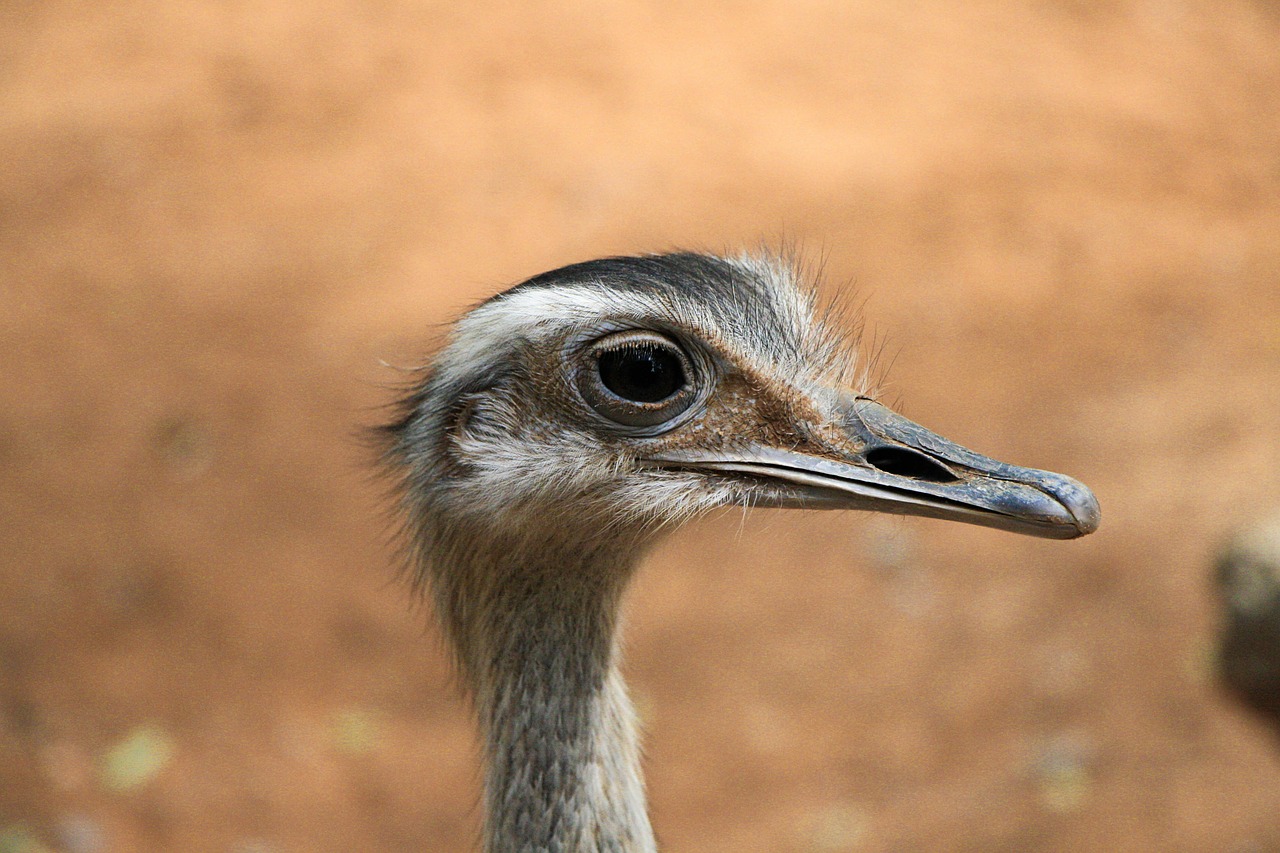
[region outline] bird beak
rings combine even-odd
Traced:
[[[820,451],[806,452],[756,444],[719,452],[692,450],[671,451],[655,463],[687,470],[711,471],[752,479],[759,488],[747,492],[742,502],[757,506],[856,509],[947,519],[1047,538],[1071,539],[1093,532],[1100,522],[1100,506],[1091,491],[1079,481],[1060,474],[1019,467],[985,457],[945,439],[868,398],[845,396],[832,426],[839,439]]]

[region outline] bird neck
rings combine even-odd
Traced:
[[[526,851],[649,853],[656,848],[646,811],[634,712],[617,666],[619,602],[634,568],[634,558],[618,557],[628,549],[556,548],[543,543],[536,547],[481,551],[469,548],[469,564],[444,570],[471,589],[447,590],[442,609],[475,698],[487,755],[485,779],[486,849],[491,853]]]

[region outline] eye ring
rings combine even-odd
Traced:
[[[606,335],[595,340],[586,347],[575,377],[577,389],[584,400],[596,413],[616,425],[653,434],[673,427],[699,397],[702,373],[686,350],[668,336],[651,331],[631,330]]]

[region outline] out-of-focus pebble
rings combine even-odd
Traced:
[[[1092,765],[1094,749],[1089,738],[1077,735],[1061,735],[1051,739],[1043,748],[1035,760],[1034,773],[1041,804],[1049,811],[1066,814],[1077,811],[1087,803],[1093,787]]]
[[[117,792],[130,792],[146,784],[170,763],[176,750],[172,737],[159,726],[148,724],[136,728],[114,745],[103,755],[100,767],[101,782],[107,789]]]
[[[927,615],[936,605],[937,593],[933,577],[927,566],[927,562],[919,558],[916,533],[897,518],[874,516],[866,521],[863,546],[867,559],[873,567],[886,575],[890,583],[891,601],[896,608],[906,615],[915,618]]]
[[[811,848],[818,853],[833,853],[857,850],[865,839],[869,823],[865,810],[853,804],[843,803],[830,806],[821,811],[815,816],[812,825]]]
[[[105,849],[105,836],[102,826],[96,821],[86,815],[68,815],[60,819],[55,828],[58,843],[65,853],[99,853]]]
[[[230,848],[229,853],[277,853],[277,848],[273,845],[265,841],[258,839],[250,839],[237,842]]]
[[[153,436],[153,445],[158,455],[172,473],[183,479],[191,479],[204,472],[212,463],[214,455],[213,444],[209,430],[202,422],[186,417],[171,417],[157,424]]]
[[[19,823],[0,828],[0,853],[52,853],[49,847],[42,843],[26,825]]]
[[[367,753],[376,747],[381,735],[380,721],[375,714],[366,709],[349,709],[338,713],[334,720],[333,733],[334,743],[341,751],[356,755]]]
[[[913,531],[898,519],[881,516],[872,516],[866,520],[864,530],[864,551],[869,562],[876,568],[882,571],[890,571],[899,570],[915,563],[915,547],[916,537]]]

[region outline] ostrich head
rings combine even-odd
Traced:
[[[390,431],[390,460],[402,476],[407,525],[418,552],[418,578],[428,587],[476,704],[486,743],[486,835],[488,850],[654,850],[645,810],[632,712],[616,667],[618,603],[640,555],[657,533],[706,510],[724,506],[851,508],[945,518],[1053,538],[1079,537],[1098,526],[1098,505],[1086,487],[1069,477],[1000,463],[959,447],[878,404],[858,380],[851,355],[787,267],[767,260],[674,254],[592,261],[541,274],[483,303],[462,318]]]
[[[1066,476],[1003,464],[971,452],[890,411],[870,397],[845,341],[815,310],[812,289],[799,285],[791,268],[770,260],[672,254],[588,261],[540,275],[484,302],[462,319],[393,431],[396,453],[406,468],[406,493],[417,543],[428,557],[460,536],[472,544],[478,535],[505,548],[563,540],[581,548],[614,538],[642,542],[649,534],[709,509],[729,505],[860,509],[944,518],[1056,539],[1088,534],[1098,525],[1098,505],[1084,485]]]

